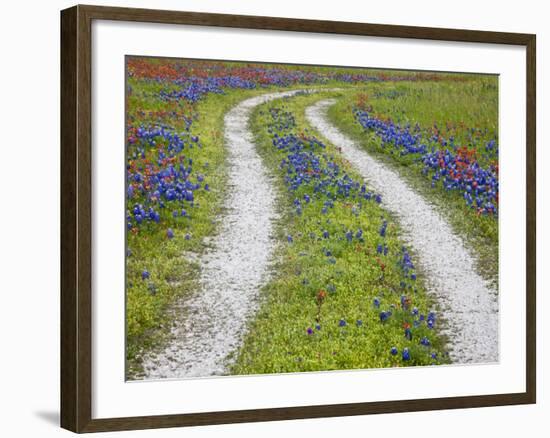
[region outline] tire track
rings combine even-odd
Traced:
[[[341,147],[343,156],[352,163],[373,189],[382,195],[382,205],[397,217],[407,242],[415,251],[419,265],[427,276],[428,291],[437,299],[444,322],[442,333],[448,336],[451,360],[456,363],[476,363],[497,362],[499,354],[498,339],[498,295],[475,270],[475,263],[460,237],[456,235],[435,208],[416,192],[394,171],[373,158],[329,122],[327,118],[327,110],[335,102],[334,98],[320,101],[306,108],[306,117],[309,122],[322,136],[335,145]]]
[[[275,242],[272,236],[274,220],[278,217],[275,207],[275,191],[262,162],[255,149],[252,135],[248,128],[249,117],[254,108],[271,100],[291,96],[304,91],[294,90],[283,92],[266,94],[244,100],[226,114],[224,121],[225,142],[228,149],[229,172],[226,203],[219,232],[213,239],[212,249],[198,260],[201,269],[199,289],[190,297],[176,303],[173,310],[177,317],[171,330],[171,339],[165,349],[157,354],[151,354],[143,360],[145,379],[157,379],[199,377],[225,374],[232,359],[228,357],[239,348],[246,330],[247,320],[257,312],[259,291],[268,279],[268,269]]]

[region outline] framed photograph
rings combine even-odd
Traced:
[[[61,11],[61,426],[76,433],[536,403],[535,286],[535,35],[480,31],[88,6],[77,6]]]

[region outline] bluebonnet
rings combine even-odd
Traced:
[[[388,222],[384,220],[379,230],[379,232],[380,236],[385,237],[386,233],[387,223]]]
[[[499,190],[498,177],[498,167],[494,164],[498,159],[498,147],[495,139],[488,141],[483,149],[490,164],[484,167],[476,159],[474,149],[460,148],[454,144],[454,137],[445,139],[438,135],[430,135],[427,129],[424,133],[419,126],[412,127],[409,125],[401,126],[391,121],[382,121],[373,116],[369,111],[354,108],[354,117],[365,131],[373,131],[381,141],[382,149],[391,148],[391,152],[395,151],[400,156],[412,155],[419,162],[423,164],[422,174],[427,176],[431,175],[432,188],[439,184],[447,191],[455,190],[463,193],[464,201],[472,208],[483,214],[497,214],[498,194]],[[475,143],[474,137],[470,136],[470,141]],[[433,145],[429,151],[428,144]]]

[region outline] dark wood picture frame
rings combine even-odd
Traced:
[[[78,5],[61,12],[61,426],[75,432],[90,432],[248,422],[342,416],[536,403],[536,398],[536,198],[536,67],[536,36],[531,34],[510,33],[295,19],[282,18],[87,6]],[[169,415],[92,419],[92,253],[92,223],[91,88],[91,25],[93,20],[108,20],[290,31],[499,44],[526,46],[526,143],[527,147],[526,274],[526,392],[520,393],[326,405]]]

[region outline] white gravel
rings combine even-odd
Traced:
[[[244,100],[225,115],[225,140],[228,151],[229,173],[225,211],[218,234],[214,237],[211,250],[198,260],[201,267],[200,288],[189,298],[180,301],[173,307],[176,316],[168,346],[161,352],[145,358],[143,365],[146,379],[201,377],[226,374],[228,366],[231,362],[230,354],[236,351],[240,345],[250,316],[257,312],[259,291],[268,278],[270,260],[275,244],[272,234],[274,220],[278,217],[275,208],[275,191],[261,160],[256,151],[248,125],[250,113],[257,106],[268,101],[296,94],[298,90],[263,95]]]
[[[335,103],[334,99],[320,101],[306,109],[306,116],[309,122],[327,139],[335,145],[341,147],[344,157],[353,164],[374,191],[382,195],[382,205],[398,219],[408,245],[414,250],[416,257],[415,261],[426,275],[429,292],[435,296],[440,306],[439,316],[443,316],[443,333],[448,335],[451,360],[455,363],[485,363],[498,361],[499,354],[498,333],[498,294],[476,273],[474,259],[465,247],[462,240],[453,232],[451,228],[434,207],[412,189],[396,172],[376,160],[342,133],[327,120],[327,109]]]

